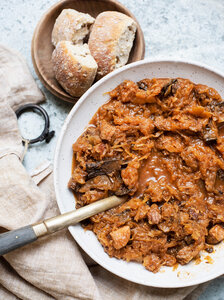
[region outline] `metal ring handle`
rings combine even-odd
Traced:
[[[41,113],[45,121],[45,124],[44,129],[40,136],[39,136],[36,138],[28,140],[29,142],[29,144],[32,144],[43,141],[44,140],[47,142],[45,143],[49,143],[52,137],[54,136],[55,132],[56,131],[50,131],[49,133],[50,122],[49,117],[47,113],[44,108],[38,105],[34,104],[27,104],[19,108],[18,108],[15,112],[18,119],[21,115],[23,113],[30,110],[34,111],[37,110]],[[27,140],[27,139],[22,138],[24,139],[22,140]]]

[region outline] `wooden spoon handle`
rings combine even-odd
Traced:
[[[0,234],[0,255],[3,255],[11,251],[21,247],[27,244],[31,243],[39,238],[39,237],[47,235],[60,230],[68,226],[73,225],[96,214],[117,206],[126,201],[126,197],[120,197],[113,196],[100,200],[88,205],[61,215],[51,218],[35,224],[23,227],[19,229]]]

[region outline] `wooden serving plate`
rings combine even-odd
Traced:
[[[33,35],[31,51],[34,68],[40,80],[47,89],[54,95],[63,100],[74,103],[78,100],[67,93],[60,85],[57,81],[54,76],[53,68],[51,58],[54,47],[51,42],[51,35],[53,28],[56,19],[63,9],[67,8],[71,8],[84,13],[88,13],[95,18],[100,13],[104,11],[118,11],[127,15],[134,19],[137,24],[137,30],[135,39],[129,58],[128,63],[134,62],[144,58],[145,50],[145,46],[144,37],[140,26],[134,15],[130,11],[117,1],[113,0],[63,0],[51,7],[42,17],[37,25]]]

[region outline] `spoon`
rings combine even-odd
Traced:
[[[39,238],[50,234],[63,229],[68,226],[77,224],[77,223],[94,215],[112,208],[117,206],[125,202],[126,197],[111,196],[111,197],[106,198],[72,211],[56,216],[34,224],[23,227],[19,229],[0,234],[0,255],[3,255],[11,251],[31,243],[35,241]]]

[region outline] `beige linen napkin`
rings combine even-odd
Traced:
[[[0,299],[84,299],[101,300],[128,299],[132,300],[139,299],[159,299],[183,299],[197,288],[195,286],[179,289],[162,289],[146,287],[132,283],[117,277],[96,264],[80,250],[66,229],[27,246],[12,252],[0,258]],[[54,192],[51,169],[45,164],[35,171],[32,178],[27,173],[20,160],[23,149],[15,115],[13,110],[24,103],[31,102],[37,103],[43,100],[43,96],[35,84],[23,60],[14,52],[0,45],[0,80],[0,106],[0,224],[0,228],[10,230],[59,214]],[[16,81],[15,73],[20,75],[20,79]]]
[[[0,89],[0,99],[5,99],[11,108],[16,109],[22,104],[31,103],[37,103],[42,101],[45,99],[43,95],[37,86],[23,58],[19,53],[4,46],[0,44]]]

